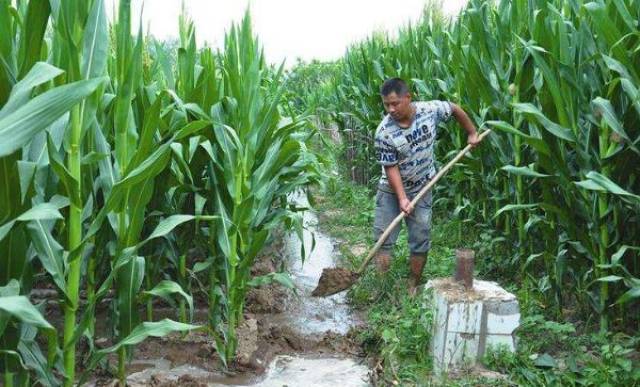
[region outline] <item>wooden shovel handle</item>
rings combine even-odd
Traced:
[[[428,192],[429,192],[439,179],[443,177],[468,151],[472,149],[472,145],[468,145],[462,150],[451,160],[429,181],[427,185],[421,189],[411,202],[411,206],[415,207],[416,203]],[[395,227],[407,216],[402,210],[401,212],[391,223],[385,230],[369,253],[361,265],[357,272],[358,276],[362,273],[372,258],[377,252]],[[492,131],[488,129],[479,134],[479,141],[481,141]]]

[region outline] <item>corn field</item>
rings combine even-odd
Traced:
[[[395,38],[379,32],[349,47],[343,58],[331,63],[299,63],[289,71],[268,64],[248,14],[227,31],[222,48],[198,47],[195,27],[185,11],[177,19],[180,37],[176,47],[133,28],[131,0],[119,0],[112,23],[107,17],[105,0],[0,0],[0,370],[3,386],[70,386],[85,383],[99,369],[107,369],[124,383],[135,346],[148,338],[199,330],[214,338],[216,354],[226,367],[236,356],[247,291],[258,284],[288,280],[277,273],[256,278],[250,272],[257,255],[284,229],[303,234],[302,209],[289,200],[290,195],[323,182],[325,164],[315,127],[335,126],[342,135],[347,172],[356,182],[373,187],[380,172],[373,153],[373,134],[384,113],[378,89],[385,79],[398,76],[410,81],[414,100],[445,99],[461,105],[479,127],[495,131],[437,187],[435,206],[461,221],[460,234],[474,230],[484,275],[497,278],[512,277],[520,287],[519,296],[539,304],[559,321],[570,312],[581,316],[601,331],[639,332],[640,305],[640,0],[523,0],[471,1],[454,20],[441,15],[438,3],[428,3],[420,22],[403,27]],[[438,135],[437,160],[443,163],[467,143],[461,131],[442,128]],[[38,288],[54,292],[53,302],[37,304],[28,296]],[[207,323],[194,324],[195,298],[206,303]],[[157,305],[171,305],[171,318],[158,318]]]
[[[333,71],[315,68],[321,81],[314,86],[300,84],[298,92],[309,95],[298,108],[315,113],[321,121],[335,123],[340,130],[359,131],[362,138],[371,137],[384,113],[378,90],[385,79],[396,76],[411,81],[414,100],[442,99],[460,104],[480,127],[495,129],[489,140],[448,176],[444,185],[438,188],[436,204],[480,231],[476,237],[482,249],[482,261],[488,276],[509,275],[519,280],[522,297],[541,300],[543,307],[558,318],[569,308],[604,331],[613,328],[637,331],[640,301],[640,92],[640,2],[632,0],[561,1],[519,0],[484,1],[472,0],[458,17],[452,20],[441,15],[438,3],[429,3],[419,23],[405,26],[394,39],[380,32],[350,47],[342,59],[333,64]],[[373,161],[373,141],[359,142],[359,158],[346,157],[347,167],[370,171],[368,184],[374,187],[381,168]],[[442,130],[438,136],[437,159],[442,163],[467,143],[460,130]],[[299,66],[309,72],[314,68]]]
[[[287,202],[288,194],[320,181],[320,162],[305,144],[314,134],[305,118],[283,115],[284,70],[267,65],[257,38],[253,35],[249,15],[228,30],[223,49],[197,48],[194,26],[185,14],[180,17],[180,46],[176,52],[138,30],[133,33],[130,1],[120,0],[113,24],[107,20],[104,1],[0,0],[0,341],[0,372],[5,386],[70,386],[85,381],[96,367],[113,367],[123,384],[133,347],[148,337],[199,329],[208,331],[216,340],[216,349],[224,362],[233,358],[237,344],[236,328],[242,316],[245,295],[251,284],[250,265],[277,228],[302,229],[298,208]],[[44,305],[33,305],[27,296],[36,285],[54,288],[62,322],[57,327],[43,315]],[[95,346],[97,307],[107,301],[109,347]],[[204,292],[208,301],[208,325],[191,324],[196,292]],[[160,299],[176,307],[173,319],[154,320],[154,301]],[[86,350],[76,351],[81,343]]]

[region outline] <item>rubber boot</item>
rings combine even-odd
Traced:
[[[409,284],[409,294],[412,296],[416,294],[417,288],[420,283],[423,270],[426,263],[426,254],[422,255],[412,254],[409,260],[410,271]]]
[[[377,268],[380,273],[385,273],[389,270],[390,266],[391,258],[391,254],[387,252],[378,252],[376,255],[376,264]]]

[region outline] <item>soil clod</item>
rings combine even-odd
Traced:
[[[315,297],[326,297],[340,292],[347,289],[353,285],[359,276],[358,274],[349,270],[342,268],[325,268],[323,270],[317,286],[311,294]]]

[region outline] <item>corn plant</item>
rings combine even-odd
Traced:
[[[12,278],[20,279],[25,286],[21,286],[24,292],[30,290],[29,274],[24,272],[27,261],[26,249],[29,244],[25,234],[24,221],[34,222],[32,227],[36,249],[52,239],[48,230],[44,229],[41,222],[62,217],[57,210],[68,205],[72,207],[78,203],[58,201],[58,205],[42,203],[29,209],[34,192],[32,183],[38,164],[30,159],[31,153],[21,162],[23,147],[29,144],[31,138],[46,129],[67,112],[76,109],[83,100],[96,90],[103,80],[99,78],[80,80],[53,88],[31,99],[30,97],[36,87],[47,83],[64,73],[59,69],[43,63],[36,63],[40,58],[40,50],[43,34],[48,21],[50,9],[46,2],[32,2],[27,7],[27,17],[35,20],[37,15],[38,24],[33,26],[40,34],[32,36],[39,50],[31,52],[27,47],[27,41],[23,42],[23,56],[18,60],[13,61],[15,67],[5,66],[4,71],[9,81],[2,86],[6,90],[11,90],[0,113],[2,117],[0,136],[3,144],[0,159],[3,165],[3,197],[3,228],[8,231],[7,239],[2,238],[6,272],[6,277],[2,280],[5,284]],[[77,300],[77,287],[73,286],[72,269],[65,279],[64,264],[57,248],[46,255],[38,255],[43,265],[54,278],[67,301],[67,312],[74,315],[72,306]],[[6,37],[5,46],[11,46],[13,34]],[[23,185],[9,184],[9,180],[23,181]],[[31,71],[22,76],[19,75],[32,67]],[[23,39],[30,38],[29,33],[24,33]],[[7,12],[10,5],[5,2],[4,7]],[[67,330],[67,337],[74,332]],[[70,351],[65,358],[74,355]],[[43,200],[46,198],[38,197],[34,200]],[[18,222],[18,228],[12,228]],[[17,68],[18,63],[22,69]]]
[[[4,184],[0,228],[0,241],[2,248],[2,284],[11,287],[2,309],[2,368],[7,386],[13,384],[15,374],[23,384],[24,367],[34,370],[45,385],[59,384],[51,372],[57,365],[66,385],[75,384],[76,344],[85,335],[92,349],[86,362],[84,378],[109,352],[119,352],[119,377],[124,382],[126,349],[149,336],[162,336],[173,330],[185,331],[196,327],[167,320],[150,323],[140,322],[136,317],[137,305],[150,297],[178,296],[192,304],[191,297],[172,281],[161,281],[138,297],[145,259],[137,254],[148,242],[167,235],[180,224],[192,220],[193,216],[169,214],[142,238],[146,208],[155,177],[161,173],[170,161],[172,147],[211,124],[205,121],[190,122],[174,118],[171,92],[143,85],[139,75],[141,67],[142,35],[134,42],[129,31],[129,2],[120,2],[116,44],[119,71],[107,68],[110,43],[103,1],[51,3],[37,0],[19,3],[16,10],[8,0],[1,3],[3,20],[1,82],[2,108],[0,112],[0,160]],[[31,262],[37,260],[59,290],[65,316],[62,346],[57,348],[56,333],[50,325],[36,315],[15,292],[28,293],[31,286]],[[113,347],[95,351],[92,344],[96,305],[112,287],[116,290],[118,340]],[[42,362],[34,340],[35,328],[43,330],[50,340],[47,362]],[[78,322],[79,290],[84,285],[87,289],[87,303]],[[114,234],[116,243],[110,263],[100,259],[110,254]],[[109,268],[108,274],[96,273],[97,268]],[[59,67],[39,61],[47,59]],[[16,310],[24,310],[24,316],[18,316]],[[35,254],[26,254],[31,245]],[[95,250],[103,256],[91,255]],[[107,131],[114,128],[114,137]],[[59,352],[64,360],[58,363]],[[52,34],[45,38],[47,28]]]
[[[189,205],[198,214],[216,217],[210,221],[199,223],[195,243],[203,243],[209,254],[205,261],[195,262],[188,272],[207,273],[210,329],[216,339],[219,354],[225,365],[234,358],[237,344],[236,327],[241,323],[244,300],[251,279],[250,270],[256,256],[269,239],[272,229],[284,224],[292,227],[294,221],[301,228],[300,218],[294,214],[296,209],[287,205],[287,194],[319,180],[318,162],[305,144],[313,133],[305,133],[306,120],[282,117],[280,111],[281,97],[286,87],[282,81],[282,67],[275,72],[266,66],[259,43],[252,33],[250,17],[246,15],[241,25],[232,27],[225,37],[224,51],[217,54],[206,48],[197,55],[193,25],[185,15],[181,19],[181,47],[178,52],[175,78],[178,93],[188,115],[213,121],[212,129],[201,133],[199,139],[186,146],[176,148],[175,176],[192,188],[173,195],[176,205]],[[186,266],[183,256],[178,255],[171,260],[179,260],[180,272]],[[171,251],[184,251],[175,240]]]

